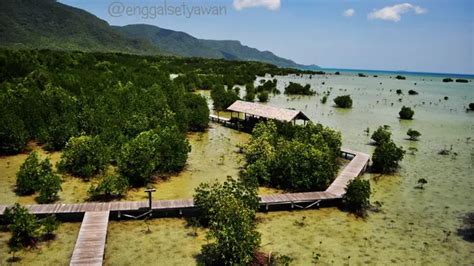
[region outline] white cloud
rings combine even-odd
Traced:
[[[368,14],[368,18],[371,19],[378,19],[392,21],[396,22],[400,21],[401,17],[401,14],[403,14],[413,10],[417,15],[422,14],[427,12],[427,10],[421,7],[412,5],[413,4],[407,3],[402,3],[404,4],[399,4],[391,6],[388,6],[378,10],[374,10],[374,11]]]
[[[279,0],[234,0],[233,3],[235,9],[240,10],[247,8],[260,7],[264,7],[270,10],[277,10],[279,9],[281,5],[281,1]]]
[[[355,10],[351,8],[349,9],[348,9],[343,12],[343,16],[347,17],[351,17],[355,14]]]

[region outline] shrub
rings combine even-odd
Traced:
[[[20,167],[20,169],[16,175],[16,192],[20,195],[29,195],[34,193],[38,189],[40,177],[39,167],[40,161],[37,151],[32,151],[28,156],[24,162]]]
[[[358,76],[361,77],[366,77],[368,76],[362,73],[358,73]]]
[[[35,246],[41,233],[41,226],[36,219],[34,215],[29,213],[28,210],[17,203],[12,207],[6,208],[4,212],[4,216],[8,224],[8,230],[12,233],[11,238],[9,241],[9,245],[19,247]]]
[[[193,94],[189,94],[185,99],[185,104],[188,111],[188,118],[189,122],[188,125],[188,129],[192,131],[201,131],[205,130],[208,126],[209,120],[209,110],[206,99],[199,95]]]
[[[246,163],[241,177],[249,184],[259,184],[279,188],[298,191],[313,191],[317,189],[325,189],[330,181],[332,181],[337,171],[337,158],[340,152],[341,142],[341,137],[339,133],[319,125],[295,126],[285,123],[277,124],[273,122],[258,123],[252,133],[251,141],[245,146]]]
[[[453,79],[451,78],[445,78],[444,77],[443,82],[453,82]]]
[[[351,98],[350,95],[345,95],[343,96],[339,96],[334,99],[335,104],[339,107],[342,108],[351,108],[353,103]]]
[[[474,103],[470,103],[469,105],[469,109],[472,111],[474,111]]]
[[[321,100],[321,103],[324,104],[327,102],[328,96],[326,95],[324,95]]]
[[[418,95],[418,92],[414,90],[409,90],[408,94],[411,95]]]
[[[8,112],[2,112],[0,108],[0,154],[8,154],[6,155],[15,154],[21,152],[24,148],[27,142],[29,135],[22,120],[17,116]]]
[[[108,200],[114,198],[119,198],[123,196],[127,193],[129,185],[128,180],[124,177],[120,175],[107,175],[103,176],[97,185],[93,185],[89,188],[88,193],[91,199],[95,200],[99,199],[103,199]]]
[[[55,201],[58,197],[58,193],[62,190],[61,186],[62,182],[60,176],[53,173],[52,166],[48,158],[41,162],[39,168],[40,178],[38,187],[39,193],[37,200],[40,203],[50,203]]]
[[[359,215],[363,215],[365,211],[370,205],[370,197],[371,191],[370,182],[367,180],[355,179],[350,181],[346,188],[346,192],[343,197],[343,201],[346,207],[351,211]]]
[[[459,83],[467,83],[470,82],[466,79],[456,79],[456,82]]]
[[[211,91],[211,97],[213,101],[213,105],[215,110],[220,111],[225,110],[237,100],[239,100],[239,96],[236,94],[234,90],[230,89],[225,89],[223,85],[214,85]]]
[[[158,149],[162,141],[157,133],[153,130],[149,130],[141,133],[136,137],[127,143],[123,145],[118,162],[118,171],[124,176],[125,176],[132,185],[144,185],[151,181],[151,177],[156,170],[160,161]]]
[[[397,89],[396,92],[398,95],[402,94],[403,93],[401,89]]]
[[[406,77],[399,75],[398,76],[397,74],[396,79],[401,80],[406,80]]]
[[[398,168],[399,162],[403,159],[405,152],[402,147],[397,147],[395,143],[391,140],[383,143],[375,149],[372,159],[373,163],[373,168],[377,171],[384,173],[389,173],[394,172]]]
[[[212,240],[211,244],[204,245],[202,249],[202,256],[203,262],[207,265],[247,265],[251,263],[254,255],[260,244],[260,233],[256,230],[255,213],[258,206],[258,198],[256,189],[247,187],[242,183],[229,178],[224,184],[217,184],[209,185],[203,184],[197,188],[194,197],[196,205],[201,210],[203,219],[208,221],[209,230],[207,233],[207,238]]]
[[[414,114],[415,112],[409,107],[407,107],[403,106],[400,111],[399,114],[400,118],[403,119],[409,120],[413,119]]]
[[[61,156],[61,160],[58,164],[58,168],[60,171],[69,173],[76,176],[88,178],[99,173],[105,169],[110,158],[107,149],[98,136],[93,137],[84,135],[70,138],[65,147]]]
[[[258,94],[258,98],[259,102],[267,102],[269,98],[269,93],[267,91],[263,91]]]
[[[418,140],[418,139],[421,135],[421,133],[416,130],[409,129],[407,132],[407,134],[409,137],[409,139],[414,141]]]
[[[159,161],[157,165],[156,170],[161,173],[168,173],[181,171],[184,167],[188,158],[188,154],[191,150],[191,146],[185,136],[177,127],[173,126],[171,127],[167,127],[161,128],[156,130],[161,140],[160,146],[157,146],[157,150],[159,154]]]
[[[315,93],[315,92],[311,90],[311,85],[307,84],[304,86],[300,85],[302,84],[290,82],[288,86],[285,89],[285,94],[291,95],[295,94],[296,95],[314,95]]]
[[[253,102],[255,99],[255,92],[253,91],[247,91],[245,97],[244,96],[245,101]]]
[[[52,239],[54,239],[55,236],[54,231],[56,231],[59,227],[60,223],[56,218],[54,215],[48,215],[48,216],[40,220],[40,224],[42,225],[42,230],[44,235],[47,240]]]
[[[377,130],[372,133],[371,139],[374,140],[376,145],[380,145],[390,140],[391,136],[391,131],[389,130],[389,126],[385,125],[386,126],[379,126]]]

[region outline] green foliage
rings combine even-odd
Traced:
[[[54,215],[49,215],[39,221],[42,226],[42,230],[44,234],[47,239],[51,239],[55,237],[54,232],[55,231],[59,228],[60,223],[56,218]]]
[[[18,116],[7,110],[2,110],[6,107],[0,107],[0,154],[14,154],[22,151],[26,145],[29,135],[22,120]]]
[[[370,182],[367,180],[355,179],[350,181],[346,188],[346,192],[343,197],[344,204],[350,211],[355,213],[359,215],[363,215],[365,211],[370,205],[370,199],[371,191]]]
[[[321,100],[321,103],[324,104],[327,102],[328,96],[326,95],[324,95]]]
[[[267,102],[269,98],[269,95],[267,91],[263,91],[258,94],[258,98],[259,102]]]
[[[417,91],[413,90],[409,90],[408,93],[410,95],[418,95],[419,93]]]
[[[418,185],[415,187],[419,189],[424,189],[424,184],[425,186],[428,182],[425,178],[421,178],[417,180]]]
[[[61,171],[67,172],[75,176],[88,178],[99,173],[105,169],[109,161],[109,152],[98,136],[94,137],[83,135],[78,137],[72,137],[67,143],[61,155],[61,159],[58,165],[58,169]]]
[[[314,95],[315,93],[315,92],[311,90],[311,85],[307,84],[304,86],[300,85],[302,84],[290,82],[288,86],[286,87],[285,88],[285,94],[292,95]]]
[[[398,74],[395,78],[399,80],[406,80],[406,77],[399,75]]]
[[[130,183],[135,186],[140,185],[144,185],[150,182],[154,173],[166,173],[180,171],[184,166],[191,148],[185,136],[175,127],[167,127],[159,129],[146,131],[141,133],[135,138],[123,146],[118,163],[118,171],[127,178]]]
[[[474,103],[470,103],[469,105],[469,109],[472,111],[474,111]]]
[[[238,181],[233,180],[230,178],[223,184],[201,184],[196,190],[194,201],[202,213],[202,220],[206,220],[209,227],[207,238],[212,240],[211,244],[204,245],[202,249],[202,254],[203,262],[207,265],[245,265],[252,262],[254,253],[258,248],[260,244],[260,233],[256,230],[255,213],[258,206],[258,199],[256,188],[249,187]]]
[[[404,94],[403,93],[401,89],[397,89],[396,92],[398,95]]]
[[[456,79],[456,82],[459,83],[467,83],[470,81],[466,79]]]
[[[40,203],[50,203],[55,201],[58,197],[58,193],[62,190],[61,186],[62,182],[60,176],[53,173],[52,166],[48,158],[40,162],[39,170],[40,176],[38,188],[39,194],[37,201]]]
[[[212,88],[211,93],[211,97],[213,101],[214,110],[221,111],[226,109],[237,100],[239,100],[239,96],[236,94],[234,90],[230,89],[225,89],[223,85],[217,85]]]
[[[120,175],[104,175],[100,180],[98,184],[94,185],[94,184],[89,188],[88,193],[91,199],[94,200],[102,199],[107,200],[115,198],[119,198],[123,196],[127,193],[129,185],[128,180],[124,177]]]
[[[209,110],[206,99],[200,95],[190,94],[185,100],[186,109],[189,111],[188,118],[189,122],[188,125],[188,129],[192,131],[201,131],[205,130],[208,126],[209,118]]]
[[[397,147],[393,141],[389,140],[384,142],[379,146],[375,150],[372,159],[373,162],[372,167],[377,171],[383,173],[390,173],[396,171],[399,165],[399,162],[403,159],[405,152],[402,147]]]
[[[351,95],[342,95],[344,96],[339,96],[335,98],[334,99],[335,104],[339,107],[342,108],[351,108],[353,104],[353,102],[350,96]]]
[[[379,126],[377,130],[372,133],[371,139],[375,141],[375,144],[379,146],[386,142],[390,141],[391,137],[391,132],[389,126],[385,125],[383,126]]]
[[[255,91],[260,93],[265,91],[269,93],[278,94],[281,92],[277,89],[277,79],[269,80],[263,80],[263,79],[260,81],[264,83],[262,84],[256,88],[255,87]]]
[[[16,175],[16,192],[20,195],[29,195],[34,193],[38,189],[39,185],[39,181],[41,177],[40,172],[40,160],[37,152],[33,151],[28,156],[22,165],[21,165],[19,170]]]
[[[444,77],[443,82],[447,83],[448,82],[453,82],[453,79],[451,78],[445,78]]]
[[[24,248],[22,247],[33,246],[37,243],[38,238],[41,234],[41,226],[36,219],[34,215],[30,214],[26,208],[21,206],[17,202],[13,207],[5,208],[4,215],[6,220],[8,224],[8,228],[12,235],[9,241],[9,246],[19,247]]]
[[[409,107],[407,107],[403,106],[400,111],[399,114],[399,115],[401,119],[405,119],[409,120],[413,119],[414,113],[416,112]]]
[[[410,140],[414,141],[418,140],[418,139],[421,135],[421,133],[419,131],[411,129],[410,128],[407,132],[407,136],[408,135]]]
[[[307,126],[294,126],[287,124],[279,124],[278,126],[273,122],[257,124],[253,131],[251,141],[245,146],[246,154],[246,163],[242,177],[248,184],[258,184],[285,189],[299,191],[305,191],[324,190],[333,179],[337,171],[337,158],[340,152],[341,142],[341,134],[321,125],[308,124]]]

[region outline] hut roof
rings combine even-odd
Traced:
[[[264,118],[290,122],[296,119],[309,120],[309,118],[303,113],[301,111],[289,109],[275,107],[257,103],[241,101],[236,101],[230,106],[226,109],[229,111],[244,113]]]

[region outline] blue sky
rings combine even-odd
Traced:
[[[122,25],[143,23],[186,32],[199,38],[224,40],[225,39],[239,40],[244,44],[262,50],[269,50],[280,56],[305,64],[315,64],[326,67],[386,70],[402,70],[413,71],[474,74],[474,0],[428,0],[412,1],[368,0],[235,0],[167,0],[167,6],[181,6],[184,2],[189,9],[195,6],[224,6],[226,13],[219,16],[193,16],[189,18],[182,16],[158,16],[154,19],[144,18],[143,14],[111,16],[108,9],[115,0],[60,0],[60,2],[86,10],[113,25]],[[165,0],[118,0],[125,6],[146,8],[163,6]]]

